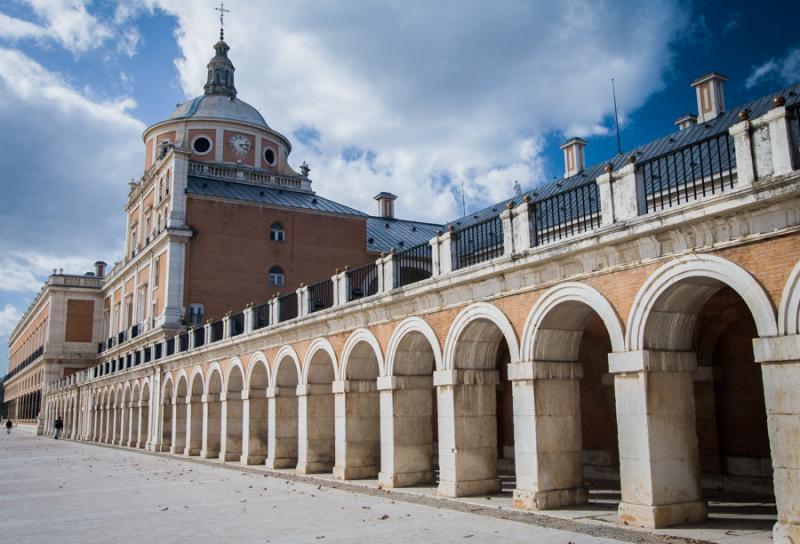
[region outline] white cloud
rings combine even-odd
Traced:
[[[753,68],[745,83],[746,88],[751,88],[763,81],[778,80],[782,84],[787,85],[800,82],[800,46],[789,50],[785,56],[779,59],[771,59],[758,66]]]
[[[19,19],[8,16],[0,11],[0,38],[5,38],[13,40],[32,37],[36,38],[42,36],[46,31],[44,28],[32,23]]]
[[[0,338],[6,339],[16,326],[23,312],[11,304],[6,304],[0,311]]]
[[[608,132],[610,115],[609,78],[615,76],[622,114],[635,110],[663,85],[662,76],[671,64],[670,42],[690,19],[681,6],[666,0],[644,4],[629,2],[501,3],[487,10],[485,2],[431,3],[295,2],[281,4],[280,9],[255,9],[245,0],[231,0],[226,32],[241,98],[258,107],[272,127],[294,140],[293,165],[308,160],[317,191],[367,211],[375,207],[371,196],[383,189],[399,194],[398,213],[440,222],[460,213],[459,189],[464,182],[471,209],[511,195],[514,178],[527,188],[543,179],[545,168],[540,152],[521,157],[518,151],[525,141],[538,141],[551,134],[596,136]],[[178,17],[177,41],[183,55],[176,63],[186,96],[200,94],[218,22],[208,7],[174,0],[148,0],[149,9],[159,7]],[[300,142],[291,134],[300,127],[315,127],[321,136],[311,145]],[[373,153],[356,160],[343,160],[342,151],[352,145]]]

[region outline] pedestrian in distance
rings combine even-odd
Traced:
[[[5,425],[7,430],[7,434],[10,434],[11,430],[12,426],[13,428],[13,423],[11,419],[7,419]]]
[[[54,422],[54,428],[55,430],[54,439],[59,439],[63,426],[63,422],[61,416],[59,415]]]

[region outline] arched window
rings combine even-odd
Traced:
[[[285,232],[284,228],[282,224],[275,222],[270,227],[270,240],[274,241],[281,242],[285,241]]]
[[[269,285],[271,286],[280,287],[284,285],[285,278],[284,273],[281,267],[277,266],[272,266],[269,271]]]

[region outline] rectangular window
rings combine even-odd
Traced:
[[[203,325],[204,311],[204,305],[200,303],[190,303],[189,306],[188,325],[194,327],[198,327]]]

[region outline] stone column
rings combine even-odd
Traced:
[[[380,468],[380,403],[376,380],[349,380],[333,382],[333,391],[335,395],[335,465],[333,469],[334,477],[342,480],[373,478],[378,475]]]
[[[267,453],[268,404],[265,390],[254,390],[242,392],[242,454],[240,460],[242,464],[248,465],[265,464]]]
[[[135,418],[134,414],[136,406],[133,402],[129,402],[127,405],[128,422],[127,427],[128,430],[127,435],[127,441],[125,445],[129,447],[136,447],[136,441],[137,437],[134,434],[134,428]]]
[[[186,398],[174,396],[172,400],[173,405],[172,418],[172,440],[169,452],[175,454],[183,454],[186,446],[186,433],[187,425],[186,421],[187,413]]]
[[[204,409],[201,395],[192,395],[190,394],[186,396],[186,433],[184,455],[189,456],[193,456],[200,455],[203,439],[203,419]]]
[[[308,384],[297,386],[298,410],[298,457],[297,472],[303,474],[331,472],[335,462],[335,434],[334,427],[335,403],[331,384]]]
[[[773,470],[773,482],[779,519],[773,528],[773,544],[795,544],[800,542],[800,334],[779,337],[754,339],[755,360],[761,365]]]
[[[219,457],[220,461],[240,461],[242,454],[242,435],[243,423],[242,396],[240,392],[225,392],[220,396],[221,400],[221,437]]]
[[[119,407],[119,425],[117,441],[117,445],[122,446],[126,446],[128,432],[127,431],[127,415],[126,404],[123,400]]]
[[[286,392],[285,388],[271,387],[267,389],[268,409],[268,455],[266,461],[266,467],[273,469],[295,467],[297,463],[297,449],[298,445],[297,428],[297,402],[295,391]]]
[[[610,373],[614,374],[617,419],[619,434],[620,473],[622,500],[619,506],[619,521],[624,524],[655,528],[700,521],[706,518],[706,506],[701,494],[698,445],[695,427],[695,414],[692,375],[697,366],[695,352],[644,351],[609,354]]]
[[[499,373],[495,370],[443,370],[434,372],[434,384],[437,388],[440,481],[437,494],[449,497],[454,497],[495,493],[501,488],[497,473],[497,452],[496,387],[499,382]]]
[[[219,457],[220,441],[221,424],[220,420],[221,414],[219,395],[215,394],[204,394],[201,398],[203,410],[203,437],[200,457],[207,459]]]
[[[513,402],[516,476],[516,488],[514,492],[514,507],[535,510],[556,508],[561,506],[586,503],[589,495],[583,485],[580,395],[581,364],[572,362],[544,362],[537,361],[510,364],[507,371],[513,387]]]
[[[431,483],[435,480],[433,468],[433,383],[432,376],[380,376],[377,385],[380,397],[381,471],[379,475],[379,482],[383,488],[405,487]]]

